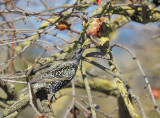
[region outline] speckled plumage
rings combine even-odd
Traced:
[[[32,85],[33,89],[37,90],[38,91],[42,89],[46,89],[45,90],[48,94],[52,94],[53,95],[59,90],[67,85],[74,77],[77,71],[79,62],[82,55],[84,49],[80,48],[78,50],[77,48],[73,55],[70,61],[63,62],[62,64],[54,65],[52,66],[44,72],[42,73],[34,79],[32,80],[30,80],[30,82]]]
[[[43,88],[47,89],[48,92],[54,94],[52,93],[56,93],[59,90],[67,85],[74,77],[76,73],[78,66],[77,64],[70,62],[65,62],[65,63],[52,67],[50,67],[47,71],[43,73],[39,76],[29,82],[32,84],[33,88],[39,90],[37,89],[41,89]]]

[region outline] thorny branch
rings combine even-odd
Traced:
[[[119,47],[127,51],[132,55],[132,59],[135,60],[141,72],[141,73],[143,76],[145,80],[146,84],[147,87],[151,96],[152,100],[154,104],[154,108],[156,109],[159,114],[160,112],[160,111],[157,104],[152,91],[151,86],[149,82],[147,76],[146,78],[146,74],[145,74],[143,69],[138,58],[136,56],[131,50],[124,46],[119,44],[114,44],[109,48],[111,49],[115,47]],[[145,86],[144,88],[146,88]]]
[[[101,47],[102,45],[98,38],[104,37],[98,34],[98,37],[90,35],[91,36],[86,35],[93,17],[101,18],[101,16],[110,17],[110,14],[116,14],[123,15],[119,17],[119,18],[112,22],[105,21],[106,29],[103,29],[107,35],[117,29],[118,29],[132,20],[144,24],[155,21],[159,21],[160,11],[158,10],[149,8],[150,3],[128,4],[112,4],[111,1],[107,1],[102,0],[101,4],[99,6],[95,11],[94,15],[90,17],[89,12],[85,11],[88,7],[93,5],[95,2],[95,0],[85,1],[75,0],[74,4],[66,4],[58,6],[51,7],[45,0],[41,0],[41,2],[45,7],[46,9],[39,11],[31,11],[29,4],[30,4],[31,0],[27,2],[27,10],[17,6],[14,0],[5,0],[0,3],[4,9],[0,10],[2,17],[3,23],[1,20],[0,27],[1,27],[0,32],[0,48],[4,50],[7,48],[10,50],[11,55],[6,58],[9,58],[0,63],[0,66],[6,66],[5,69],[2,69],[0,79],[0,86],[7,94],[7,100],[3,99],[5,106],[11,105],[6,102],[17,99],[17,92],[14,87],[11,83],[23,83],[28,84],[29,92],[30,94],[23,97],[17,100],[11,107],[11,111],[7,111],[7,115],[16,116],[24,106],[26,106],[29,102],[35,110],[37,114],[40,114],[37,105],[32,86],[29,82],[30,76],[37,74],[41,70],[48,68],[54,62],[58,60],[65,61],[65,56],[70,54],[71,51],[79,47],[77,42],[81,43],[80,46],[84,45],[88,43],[96,45],[96,49],[101,49],[106,47]],[[113,77],[118,77],[122,81],[128,92],[134,100],[141,112],[143,118],[147,117],[146,116],[141,103],[139,99],[133,92],[121,74],[117,74],[113,72],[107,67],[103,65],[96,62],[94,58],[98,58],[106,60],[110,63],[119,71],[119,69],[117,65],[101,51],[99,53],[97,50],[91,52],[84,55],[83,60],[101,69]],[[15,60],[18,56],[22,57],[22,62],[29,64],[30,62],[22,56],[31,46],[36,46],[36,45],[43,49],[44,47],[44,51],[43,53],[47,51],[49,52],[49,48],[45,48],[46,47],[54,47],[54,49],[50,49],[53,52],[59,52],[53,54],[50,58],[46,58],[46,60],[41,62],[41,58],[43,61],[42,55],[39,57],[31,67],[21,71],[17,72],[13,70]],[[58,33],[59,33],[54,26],[62,20],[64,20],[70,24],[72,20],[72,25],[79,20],[83,22],[84,29],[80,32],[70,27],[68,27],[62,24],[62,28],[67,27],[65,30],[72,32],[71,34],[72,40],[59,36]],[[92,99],[94,96],[90,94],[89,87],[95,90],[105,91],[106,93],[105,88],[101,87],[100,89],[94,87],[95,84],[92,83],[88,84],[89,82],[86,77],[86,72],[82,69],[82,76],[84,77],[86,89],[88,94],[89,101],[89,105],[91,108],[93,118],[96,118],[96,112],[98,112],[106,116],[106,117],[110,117],[116,110],[113,113],[107,114],[104,112],[97,109],[94,109]],[[114,44],[114,45],[107,47],[109,52],[114,46],[116,46],[124,49],[130,53],[136,61],[139,68],[145,80],[148,89],[153,101],[156,110],[160,114],[158,106],[152,92],[151,86],[142,68],[138,59],[131,50],[123,46],[118,44]],[[23,23],[27,24],[32,16],[36,17],[37,22],[45,21],[43,25],[41,25],[39,29],[30,29],[26,28],[22,29],[16,26],[16,22],[24,20]],[[77,101],[76,96],[80,96],[75,93],[75,86],[84,87],[84,85],[77,85],[82,82],[72,80],[72,87],[73,91],[72,96],[73,98],[72,103],[69,108],[66,112],[64,117],[67,117],[71,109],[77,104],[85,111],[88,111],[85,107]],[[54,43],[50,40],[41,40],[43,36],[47,35],[54,37],[54,39],[60,41]],[[11,20],[6,19],[7,17],[3,14],[11,14],[15,15],[15,18]],[[117,97],[120,94],[115,92],[113,96]],[[20,47],[20,50],[18,52],[16,47]],[[77,34],[79,37],[78,41],[76,38]],[[23,81],[24,78],[26,78],[27,82]],[[6,9],[9,5],[11,9]],[[117,90],[115,86],[111,88],[113,88]],[[105,94],[111,95],[113,94],[107,93]],[[23,105],[19,107],[19,103]],[[53,83],[57,80],[52,80]],[[8,63],[10,63],[10,69],[9,67]],[[81,65],[85,67],[85,64]],[[92,58],[91,60],[87,58]],[[64,95],[60,96],[63,97]],[[91,78],[93,80],[95,79]]]

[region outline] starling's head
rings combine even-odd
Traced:
[[[79,48],[74,51],[74,54],[72,59],[75,60],[80,60],[82,56],[82,54],[84,51],[84,47],[80,48]]]

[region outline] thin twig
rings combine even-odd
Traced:
[[[95,110],[93,105],[92,96],[90,90],[90,88],[87,77],[86,78],[86,74],[84,68],[82,64],[82,60],[81,62],[81,66],[79,67],[81,67],[81,71],[82,77],[84,81],[86,90],[88,95],[89,105],[90,105],[93,118],[97,118]]]
[[[7,82],[18,83],[28,84],[26,83],[28,82],[20,81],[12,80],[0,79]]]
[[[132,56],[133,60],[135,60],[136,61],[141,73],[143,76],[145,80],[145,82],[151,96],[152,100],[154,104],[154,108],[156,109],[159,114],[160,114],[160,111],[157,104],[152,91],[151,86],[145,73],[144,72],[144,71],[141,65],[139,60],[136,56],[131,50],[127,48],[122,45],[118,44],[115,44],[111,46],[110,49],[111,49],[116,46],[121,48],[129,52]]]
[[[136,99],[136,104],[137,102],[141,111],[141,113],[143,117],[144,118],[146,118],[146,116],[141,103],[139,99],[136,95],[133,94],[133,92],[127,83],[121,75],[114,73],[107,69],[105,69],[107,68],[93,61],[91,61],[87,59],[84,58],[85,61],[90,63],[96,66],[97,67],[98,67],[106,72],[114,77],[118,77],[124,84],[126,88],[129,93],[130,94],[131,94],[134,99],[135,101]]]
[[[67,110],[64,116],[64,118],[68,118],[67,117],[70,112],[73,107],[74,109],[75,100],[75,93],[76,95],[75,91],[75,87],[74,78],[72,81],[72,96],[73,94],[72,102],[70,106]],[[74,114],[74,110],[73,111],[73,116]]]
[[[26,74],[26,79],[28,86],[29,93],[30,103],[33,108],[38,115],[42,115],[41,114],[39,111],[39,107],[38,107],[36,99],[34,94],[33,89],[30,82],[29,83],[30,80],[29,79],[30,75],[31,77],[32,71],[33,70],[35,66],[38,62],[42,56],[45,51],[46,51],[48,47],[46,47],[46,48],[40,55],[33,65],[31,69],[32,70],[29,70]]]
[[[10,65],[10,74],[12,74],[13,70],[13,60],[11,60]],[[11,57],[12,59],[14,55],[13,52],[13,43],[11,46]],[[11,42],[12,41],[13,42],[15,35],[14,36],[14,31],[13,30],[11,36],[12,38]],[[14,29],[13,21],[11,22],[12,26],[12,29]],[[11,1],[12,3],[14,2],[12,1]],[[13,6],[14,6],[14,5],[13,4]]]

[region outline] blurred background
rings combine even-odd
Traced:
[[[160,34],[160,23],[158,22],[151,23],[145,24],[140,24],[132,21],[122,27],[111,34],[111,44],[119,43],[125,46],[132,50],[138,58],[147,76],[152,87],[155,91],[156,99],[159,107],[160,105]],[[138,95],[142,103],[146,113],[150,118],[156,118],[160,117],[160,115],[154,110],[154,106],[149,95],[148,90],[143,88],[146,86],[143,76],[141,74],[135,61],[134,61],[129,53],[120,48],[114,48],[113,51],[118,66],[125,79],[135,93],[137,95]],[[11,29],[11,23],[8,23],[14,20],[14,29],[28,29],[37,30],[44,21],[33,16],[26,16],[26,18],[20,14],[12,12],[13,13],[2,13],[0,16],[0,29]],[[22,8],[27,11],[35,12],[39,12],[48,9],[55,8],[55,10],[48,11],[45,13],[54,12],[58,12],[64,9],[62,6],[72,4],[77,0],[13,0],[16,6]],[[38,41],[27,49],[21,54],[27,63],[25,63],[20,60],[20,57],[16,57],[13,62],[14,64],[14,68],[16,71],[23,70],[27,69],[27,64],[32,64],[37,57],[43,52],[43,48],[48,44]],[[64,49],[69,45],[65,42],[71,42],[75,39],[78,38],[78,34],[72,32],[67,30],[61,31],[58,29],[55,30],[53,25],[50,32],[52,34],[57,34],[56,36],[47,34],[42,36],[39,40],[48,42],[56,45],[62,49]],[[109,113],[113,112],[118,107],[117,102],[117,97],[107,96],[103,93],[95,91],[92,91],[93,98],[93,102],[101,107],[99,109],[105,113]],[[72,96],[68,95],[60,98],[53,104],[53,110],[56,109],[55,113],[58,115],[57,118],[62,118],[71,103]],[[0,63],[4,62],[10,58],[10,51],[7,44],[0,46]],[[88,101],[86,90],[84,89],[76,88],[76,95],[80,95],[75,98],[86,108],[88,106],[84,104],[81,99]],[[83,27],[81,19],[72,17],[73,18],[68,19],[68,22],[72,23],[72,29],[78,31],[82,31]],[[18,118],[25,118],[34,117],[34,112],[30,106],[29,106],[19,114]],[[0,30],[0,42],[5,43],[2,41],[6,41],[11,38],[11,32],[5,32]],[[96,0],[90,7],[86,8],[85,12],[88,12],[88,15],[91,16],[97,7]],[[61,93],[68,94],[72,94],[72,88],[62,89],[62,90],[55,95],[60,97]],[[10,5],[3,4],[4,1],[0,1],[0,10],[8,9],[9,10],[14,8]],[[44,53],[42,57],[47,57],[60,50],[57,49],[51,49]],[[101,71],[93,68],[89,71],[96,75],[101,74],[105,79],[106,75]],[[76,105],[79,109],[80,113],[79,112],[78,118],[84,118],[84,112],[82,108]],[[20,37],[30,35],[32,34],[32,32],[22,33],[17,34],[16,37]],[[17,91],[21,89],[26,85],[22,84],[15,84]],[[5,69],[10,64],[8,63],[0,66],[1,71]],[[121,3],[131,4],[131,1],[124,0],[118,2]],[[106,118],[103,114],[97,112],[98,118]],[[117,118],[119,113],[116,111],[112,117]],[[21,44],[21,41],[13,45],[15,47]],[[118,16],[113,14],[112,19],[116,19]],[[98,60],[99,62],[103,64],[103,60]],[[49,16],[43,16],[43,18],[49,18]],[[110,77],[109,80],[113,80]]]

